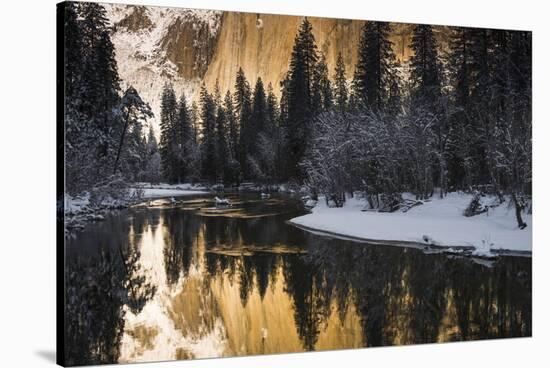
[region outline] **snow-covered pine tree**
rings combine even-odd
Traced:
[[[121,100],[119,110],[119,116],[123,126],[120,135],[113,167],[113,174],[116,174],[119,167],[119,162],[122,151],[126,159],[129,169],[125,176],[135,180],[137,174],[143,170],[146,157],[146,149],[142,129],[142,125],[146,123],[147,119],[151,118],[153,114],[149,105],[143,101],[134,87],[130,86],[125,92]],[[126,135],[129,135],[129,142],[125,144]]]
[[[66,8],[66,22],[65,43],[67,51],[65,61],[66,72],[66,114],[65,124],[67,144],[66,155],[66,185],[69,192],[74,193],[89,189],[112,174],[117,145],[123,126],[117,113],[120,96],[119,80],[113,45],[109,35],[109,27],[103,6],[99,4],[85,3],[79,4],[67,3]]]
[[[279,104],[279,124],[281,128],[288,126],[288,120],[289,98],[289,72],[286,72],[284,78],[280,82],[280,90],[281,96]]]
[[[88,118],[98,129],[99,156],[107,156],[109,147],[109,135],[115,123],[111,119],[114,107],[118,105],[120,88],[117,67],[114,52],[114,47],[109,37],[108,22],[106,15],[106,11],[102,5],[94,3],[82,3],[81,8],[81,15],[82,19],[81,34],[85,49],[83,68],[84,78],[86,79],[84,108]]]

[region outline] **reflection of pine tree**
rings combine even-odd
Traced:
[[[259,254],[251,258],[254,264],[254,268],[256,276],[256,283],[262,301],[264,297],[270,282],[270,276],[273,272],[274,261],[275,255],[269,254],[265,254],[261,255]]]
[[[130,248],[127,252],[104,250],[94,259],[73,258],[67,263],[66,276],[67,283],[66,296],[65,322],[67,327],[66,334],[66,352],[65,363],[69,365],[112,364],[118,361],[121,340],[124,329],[124,311],[123,306],[127,305],[133,313],[139,313],[147,301],[153,297],[157,290],[147,282],[138,263],[139,253],[136,249]]]
[[[298,334],[302,342],[304,349],[309,351],[314,350],[320,332],[321,314],[317,304],[317,293],[316,295],[314,268],[310,265],[306,263],[298,256],[289,256],[283,263],[283,272],[285,276],[285,291],[292,296],[294,311],[294,317]]]
[[[187,276],[191,265],[195,260],[194,256],[196,244],[196,239],[200,226],[200,221],[196,218],[192,216],[171,216],[167,215],[165,218],[165,224],[167,231],[167,237],[165,241],[166,245],[163,251],[165,268],[167,278],[167,282],[171,285],[176,285],[181,276]]]
[[[241,302],[244,308],[247,303],[253,287],[253,264],[250,257],[243,256],[239,260],[238,264],[239,290]]]

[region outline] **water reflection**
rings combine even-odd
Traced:
[[[109,218],[106,222],[94,225],[69,242],[68,253],[71,267],[68,292],[69,305],[82,305],[68,314],[69,326],[68,337],[70,361],[81,364],[177,359],[409,344],[522,336],[531,336],[531,261],[527,258],[504,257],[489,268],[464,259],[438,254],[427,255],[416,249],[368,245],[315,236],[286,224],[286,220],[303,211],[297,202],[275,198],[263,202],[251,195],[231,198],[235,206],[216,215],[210,199],[197,198],[170,205],[161,203],[152,208],[138,208]],[[86,328],[97,325],[92,334]]]

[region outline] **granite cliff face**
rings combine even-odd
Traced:
[[[150,102],[157,118],[160,111],[160,96],[163,85],[167,82],[173,83],[177,94],[185,93],[189,100],[194,100],[203,81],[211,90],[218,79],[223,94],[228,89],[233,90],[236,71],[241,66],[252,86],[258,77],[262,78],[265,84],[272,83],[275,93],[279,94],[279,84],[288,69],[290,57],[296,34],[303,17],[293,16],[171,8],[116,5],[107,4],[106,8],[113,27],[112,39],[115,45],[120,76],[125,84],[132,84],[146,101]],[[319,51],[325,54],[331,75],[334,69],[338,53],[342,53],[348,77],[352,77],[357,59],[357,48],[363,21],[309,17]],[[394,24],[391,38],[397,58],[405,62],[411,55],[409,44],[413,25],[407,24]],[[436,32],[444,39],[445,27],[437,27]]]
[[[275,90],[279,91],[279,83],[283,78],[288,69],[292,48],[302,17],[229,12],[225,12],[222,18],[216,51],[205,76],[205,82],[208,86],[212,86],[217,78],[223,90],[233,87],[235,75],[239,67],[242,67],[249,81],[252,85],[259,76],[267,83],[271,82]],[[309,18],[312,24],[314,34],[319,50],[325,54],[330,68],[334,67],[339,51],[343,55],[347,68],[351,71],[356,62],[357,56],[355,51],[359,39],[362,22],[356,21],[321,18]]]
[[[123,82],[123,88],[129,85],[134,86],[144,100],[150,103],[156,117],[151,121],[158,133],[158,120],[160,116],[160,99],[163,86],[167,83],[172,83],[178,94],[184,93],[190,98],[194,97],[213,57],[216,48],[218,32],[222,13],[218,11],[209,11],[188,9],[105,4],[112,27],[112,40],[115,46],[116,57],[120,76]]]

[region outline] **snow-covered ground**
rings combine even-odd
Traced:
[[[157,184],[153,185],[146,183],[136,183],[131,189],[131,194],[135,194],[139,188],[140,198],[145,199],[159,198],[166,197],[187,196],[191,195],[204,194],[207,188],[203,186],[188,184]]]
[[[152,185],[148,183],[135,183],[129,187],[128,194],[124,198],[114,199],[106,194],[99,203],[92,203],[88,191],[76,196],[64,195],[64,209],[66,233],[69,234],[73,231],[77,231],[83,229],[86,223],[92,221],[99,221],[103,220],[106,213],[111,210],[125,208],[129,206],[146,200],[151,199],[197,195],[206,193],[207,188],[202,186],[189,184],[158,184]]]
[[[207,188],[199,185],[185,184],[162,184],[136,183],[131,186],[126,200],[114,200],[108,196],[100,203],[94,207],[105,209],[111,209],[123,207],[142,200],[167,197],[186,196],[202,194],[206,192]],[[65,214],[74,215],[84,212],[90,212],[95,209],[90,208],[90,196],[88,192],[73,197],[65,193]]]
[[[514,209],[508,205],[508,201],[482,214],[471,217],[463,217],[463,212],[470,202],[473,196],[461,193],[450,193],[444,199],[434,198],[430,201],[412,208],[407,212],[384,213],[369,211],[362,212],[366,202],[356,198],[349,199],[343,208],[328,208],[322,198],[310,214],[292,219],[291,223],[309,230],[367,240],[409,242],[434,246],[475,248],[471,254],[475,256],[490,256],[502,251],[523,252],[530,253],[532,249],[532,215],[523,213],[523,218],[528,226],[523,230],[518,229]]]

